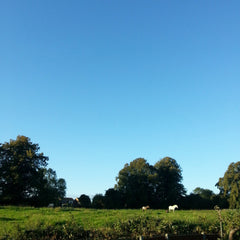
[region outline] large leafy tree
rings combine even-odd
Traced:
[[[104,197],[105,197],[105,207],[109,209],[116,209],[123,208],[123,200],[121,192],[113,188],[111,188],[107,190]]]
[[[53,169],[49,168],[50,169],[43,168],[42,170],[43,174],[43,178],[40,180],[41,184],[39,186],[37,191],[38,193],[33,200],[35,205],[47,205],[50,203],[59,204],[60,200],[64,198],[66,190],[66,183],[64,179],[62,178],[58,179],[56,173]]]
[[[116,177],[117,183],[115,189],[119,191],[122,194],[124,203],[125,203],[125,207],[130,208],[138,208],[146,204],[149,204],[151,201],[154,185],[154,168],[148,164],[144,158],[138,158],[128,164],[125,164],[124,168],[120,171],[117,178]]]
[[[1,192],[0,201],[7,204],[28,204],[34,202],[40,204],[47,195],[49,200],[56,200],[56,199],[65,195],[66,184],[64,179],[57,179],[55,171],[46,169],[48,158],[43,153],[39,152],[40,148],[38,144],[32,143],[28,137],[22,136],[18,136],[16,140],[10,140],[10,141],[0,145],[0,184]]]
[[[105,197],[101,194],[97,194],[93,197],[92,202],[92,207],[97,209],[101,209],[105,208],[105,203],[104,205],[105,199]]]
[[[201,187],[198,187],[193,190],[193,194],[191,195],[192,199],[194,199],[196,203],[195,206],[195,208],[206,209],[213,209],[214,206],[217,205],[218,201],[215,200],[218,200],[217,197],[212,190],[200,188]]]
[[[83,194],[78,198],[80,207],[86,208],[90,208],[91,206],[91,200],[89,196],[84,194]]]
[[[230,208],[240,208],[240,162],[235,162],[237,163],[231,163],[228,168],[224,175],[225,176],[221,178],[220,177],[218,182],[216,185],[219,189],[221,195],[221,193],[228,198]]]
[[[155,191],[156,195],[155,199],[157,199],[159,204],[158,203],[159,207],[166,207],[169,205],[174,204],[180,200],[186,193],[186,191],[182,183],[182,171],[179,164],[178,164],[176,160],[169,157],[165,157],[156,163],[154,166],[156,170],[157,174],[156,187]]]
[[[159,161],[153,166],[147,163],[146,159],[140,158],[136,159],[129,164],[125,164],[124,168],[120,171],[117,178],[116,177],[117,183],[115,189],[120,192],[126,207],[132,208],[136,208],[140,207],[144,205],[151,205],[151,207],[160,208],[164,208],[171,204],[176,204],[184,195],[185,197],[186,192],[182,183],[182,176],[181,169],[178,163],[173,158],[165,157]]]
[[[198,187],[194,189],[193,192],[193,193],[198,195],[202,198],[204,199],[211,200],[214,195],[214,192],[212,190],[200,188],[201,187]]]

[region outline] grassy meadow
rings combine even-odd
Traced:
[[[110,239],[128,236],[135,237],[141,235],[146,236],[169,233],[172,234],[199,233],[203,232],[208,233],[219,233],[219,220],[216,211],[212,210],[177,210],[174,212],[167,213],[166,210],[151,210],[143,211],[139,209],[115,210],[80,209],[66,208],[44,208],[16,207],[0,207],[0,239],[77,239],[81,236],[81,239],[89,239],[89,235],[94,239]],[[50,238],[40,238],[48,235]]]

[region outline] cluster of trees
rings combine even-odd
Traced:
[[[219,206],[221,208],[228,208],[229,206],[227,198],[222,195],[215,194],[210,190],[197,187],[190,195],[186,195],[181,197],[177,202],[181,209],[212,209],[216,206]],[[91,200],[88,195],[82,194],[78,199],[78,201],[74,199],[73,207],[91,208],[102,209],[116,209],[127,208],[126,203],[124,200],[124,196],[117,190],[113,188],[111,188],[106,191],[105,195],[101,194],[96,194]],[[151,208],[167,209],[166,204],[160,206],[160,204],[154,206],[150,203]],[[137,208],[137,205],[133,205],[132,208]],[[142,204],[143,206],[148,204]]]
[[[186,195],[186,191],[182,183],[182,171],[178,163],[173,159],[169,157],[165,157],[159,161],[153,166],[147,163],[146,159],[140,158],[136,159],[129,164],[126,164],[122,170],[120,170],[116,179],[117,183],[114,188],[111,188],[106,191],[104,195],[100,194],[96,194],[91,201],[89,196],[83,194],[79,197],[79,201],[74,207],[82,207],[105,208],[111,209],[118,208],[141,208],[142,206],[149,205],[153,208],[166,208],[170,205],[176,204],[180,205],[182,209],[213,209],[216,204],[222,208],[227,208],[228,206],[227,198],[222,194],[214,194],[210,189],[196,188],[190,195]],[[86,199],[83,202],[82,199]]]
[[[196,188],[190,195],[186,195],[186,191],[182,183],[182,170],[178,163],[173,159],[169,157],[165,157],[157,162],[155,165],[151,165],[143,158],[138,158],[127,164],[120,170],[116,180],[116,185],[105,192],[105,195],[101,194],[96,194],[91,201],[89,196],[83,194],[78,199],[74,201],[74,207],[80,207],[107,208],[111,209],[116,208],[139,208],[145,205],[149,205],[153,208],[166,208],[170,205],[176,204],[180,205],[182,209],[212,209],[216,205],[222,208],[240,208],[240,162],[230,164],[224,176],[220,178],[216,185],[220,190],[219,194],[214,194],[210,189]],[[63,178],[58,179],[56,173],[53,169],[47,167],[48,158],[43,153],[39,153],[39,148],[38,144],[33,144],[30,139],[24,136],[18,136],[16,140],[12,140],[8,143],[0,144],[0,204],[26,204],[38,206],[48,205],[50,203],[59,204],[65,195],[66,187],[66,182]]]
[[[150,205],[155,208],[166,207],[171,204],[174,204],[181,199],[181,197],[185,195],[186,191],[182,183],[182,176],[181,169],[177,162],[173,158],[166,157],[159,161],[153,166],[147,163],[146,159],[140,158],[136,159],[129,164],[126,164],[122,170],[119,173],[116,179],[117,183],[115,186],[115,190],[121,194],[124,203],[124,207],[131,208],[138,208],[144,205]]]
[[[16,140],[12,140],[8,143],[0,144],[0,204],[26,205],[45,206],[51,203],[57,204],[65,196],[66,186],[66,182],[63,178],[58,179],[56,173],[53,169],[47,167],[48,158],[43,153],[39,153],[39,148],[38,144],[33,144],[30,139],[24,136],[18,136]]]

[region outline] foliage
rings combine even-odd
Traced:
[[[157,184],[156,191],[158,202],[161,202],[161,206],[162,205],[166,207],[170,205],[177,203],[175,202],[180,200],[182,196],[185,196],[186,192],[182,183],[181,184],[182,178],[182,171],[178,163],[173,159],[169,157],[165,157],[156,163],[154,166],[157,171]]]
[[[141,206],[149,203],[151,199],[151,195],[153,183],[152,179],[153,173],[152,167],[148,164],[146,160],[142,158],[138,158],[128,164],[125,164],[124,168],[120,171],[117,178],[117,182],[116,189],[123,195],[124,203],[127,208],[140,208]]]
[[[167,157],[162,159],[153,166],[147,163],[146,159],[140,158],[136,159],[129,164],[125,164],[124,168],[120,171],[117,178],[116,177],[117,183],[114,189],[118,190],[121,195],[125,207],[130,208],[139,208],[144,205],[150,205],[155,208],[166,208],[170,204],[174,204],[178,201],[184,196],[186,192],[181,182],[182,181],[181,168],[174,159]]]
[[[40,205],[47,204],[44,200],[47,196],[49,202],[55,202],[59,197],[63,197],[65,194],[66,184],[64,179],[57,179],[56,174],[52,169],[46,169],[48,158],[43,153],[39,153],[40,148],[38,144],[33,144],[30,139],[24,136],[18,136],[16,140],[12,140],[8,143],[0,144],[0,188],[2,193],[0,197],[0,202],[6,204],[36,204]]]
[[[239,239],[240,235],[240,211],[235,209],[233,210],[229,210],[225,216],[224,215],[223,221],[225,225],[225,230],[228,234],[229,235],[229,239],[233,239],[233,235],[232,237],[233,234],[236,239]]]
[[[92,207],[98,209],[103,209],[104,207],[104,196],[101,194],[97,194],[93,197],[92,202]]]
[[[123,208],[123,201],[121,193],[119,191],[112,188],[111,188],[107,190],[104,197],[105,208],[110,209],[118,209]]]
[[[90,208],[91,206],[91,202],[90,197],[84,194],[82,194],[78,199],[80,207],[86,208]]]
[[[240,216],[240,210],[234,209],[233,211],[232,209],[225,211],[227,210],[221,210],[217,204],[214,208],[217,212],[220,225],[220,233],[221,237],[223,234],[223,228],[225,233],[225,235],[224,233],[226,239],[231,240],[235,239],[239,239],[240,235],[240,220],[239,222]]]
[[[213,191],[209,190],[210,189],[205,189],[198,187],[194,189],[193,192],[193,193],[198,195],[202,198],[204,199],[211,200],[211,199],[214,195]]]
[[[188,205],[195,209],[213,209],[215,205],[220,205],[218,195],[214,194],[213,191],[209,190],[210,189],[205,189],[198,187],[193,190],[194,191],[190,195],[185,198],[188,199]]]
[[[236,162],[238,163],[231,163],[225,173],[223,178],[219,178],[219,180],[217,184],[216,184],[222,194],[227,197],[229,202],[230,208],[240,208],[240,162]]]
[[[56,173],[53,169],[49,168],[50,169],[43,169],[44,175],[43,173],[44,176],[42,180],[41,188],[39,188],[39,195],[37,199],[36,200],[35,205],[39,205],[44,206],[48,205],[50,203],[54,203],[56,206],[58,203],[59,199],[63,199],[65,195],[66,185],[66,184],[65,180],[61,178],[59,179],[57,179],[57,177]]]

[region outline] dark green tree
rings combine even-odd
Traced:
[[[237,163],[231,163],[228,168],[224,175],[225,176],[221,178],[220,177],[218,182],[216,185],[219,189],[220,190],[220,194],[223,194],[228,199],[230,208],[240,208],[240,162],[235,162]]]
[[[193,194],[196,195],[197,198],[198,196],[198,200],[196,202],[198,210],[199,209],[213,209],[216,204],[216,198],[214,192],[208,189],[205,189],[198,187],[193,190]]]
[[[142,158],[138,158],[128,164],[125,164],[124,168],[120,171],[117,178],[116,177],[117,183],[115,189],[119,191],[122,194],[124,203],[125,203],[125,207],[130,208],[139,208],[144,205],[148,205],[152,200],[152,195],[154,188],[154,168],[148,164],[146,160]]]
[[[200,209],[202,208],[201,205],[202,198],[198,195],[193,193],[189,193],[191,194],[185,196],[185,197],[181,199],[180,203],[181,205],[181,209]]]
[[[44,168],[43,170],[42,168],[43,177],[41,181],[41,183],[38,187],[38,193],[36,197],[33,200],[34,205],[46,206],[50,203],[55,203],[53,204],[58,205],[60,201],[64,198],[66,190],[66,184],[65,180],[61,178],[59,180],[57,177],[56,173],[53,169],[49,168],[49,169]]]
[[[101,209],[105,208],[105,203],[104,205],[105,199],[105,197],[101,194],[97,194],[93,197],[92,202],[92,207],[97,209]]]
[[[118,190],[111,188],[107,190],[105,194],[105,207],[108,209],[118,209],[123,208],[124,204],[123,206],[123,200],[122,195]]]
[[[40,149],[38,144],[32,143],[28,137],[22,136],[18,136],[16,140],[10,140],[10,141],[0,145],[0,188],[2,191],[0,198],[0,202],[7,204],[30,204],[34,202],[40,204],[40,202],[46,195],[54,193],[53,200],[64,195],[66,187],[65,180],[61,179],[57,180],[56,173],[52,170],[48,170],[46,169],[48,158],[43,153],[39,152]]]
[[[221,194],[216,194],[212,191],[208,189],[205,189],[198,187],[194,189],[193,192],[188,195],[187,195],[181,199],[180,203],[181,209],[213,209],[216,205],[222,209],[224,208],[228,208],[229,206],[226,198]]]
[[[214,195],[214,192],[212,190],[200,188],[201,187],[198,187],[194,189],[193,192],[195,194],[197,194],[204,199],[211,200]]]
[[[86,208],[90,208],[91,206],[91,202],[90,197],[84,194],[83,194],[78,198],[80,207]]]
[[[29,138],[22,136],[18,136],[16,140],[12,140],[8,143],[0,144],[0,161],[1,165],[0,172],[1,179],[0,183],[2,188],[2,200],[7,203],[8,202],[12,204],[22,203],[34,196],[36,196],[39,184],[42,179],[42,173],[41,169],[47,165],[48,157],[44,157],[43,153],[38,153],[39,149],[38,144],[33,144]]]
[[[180,199],[186,195],[186,191],[182,183],[182,171],[178,163],[173,159],[169,157],[165,157],[156,163],[154,166],[156,170],[157,174],[157,178],[155,188],[155,199],[157,199],[158,203],[158,207],[162,208],[166,208],[169,205],[176,204]]]

